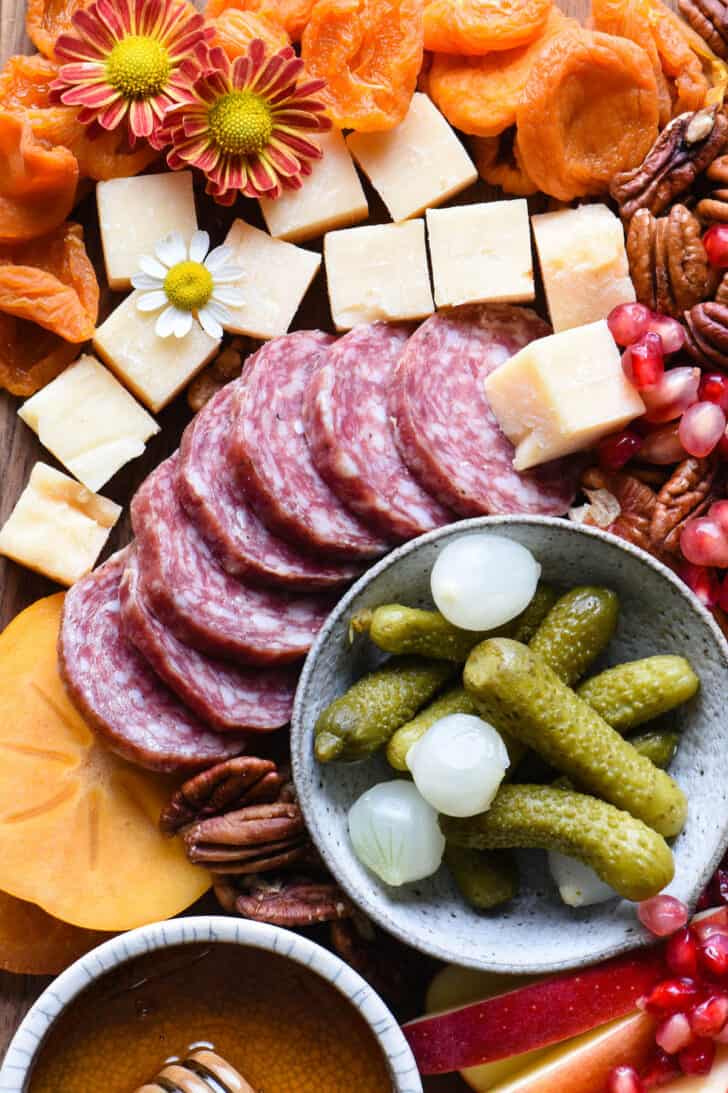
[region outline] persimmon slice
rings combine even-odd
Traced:
[[[0,969],[19,974],[44,975],[57,975],[78,958],[111,937],[112,933],[84,929],[61,921],[49,915],[36,905],[16,898],[4,892],[0,892]]]
[[[28,119],[0,110],[0,159],[4,168],[0,173],[0,242],[7,243],[23,242],[48,233],[60,225],[69,214],[74,204],[79,174],[76,158],[64,145],[47,148],[38,143]]]
[[[424,9],[425,48],[429,51],[468,55],[482,55],[492,51],[509,50],[525,45],[537,38],[543,30],[552,7],[552,0],[431,0]]]
[[[175,915],[195,901],[210,885],[208,874],[187,861],[181,841],[165,839],[158,830],[158,817],[176,784],[171,779],[135,768],[114,755],[90,730],[67,696],[58,673],[56,646],[64,594],[60,593],[34,603],[12,621],[0,636],[0,888],[17,897],[37,904],[54,917],[88,929],[119,931]]]
[[[614,174],[639,164],[657,137],[659,109],[656,81],[647,53],[631,41],[594,31],[570,29],[553,37],[539,54],[539,63],[532,69],[517,111],[518,145],[525,173],[546,193],[566,202],[580,196],[605,193]]]

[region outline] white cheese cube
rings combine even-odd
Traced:
[[[353,132],[346,139],[349,150],[383,200],[393,220],[400,221],[419,215],[428,208],[445,203],[451,197],[473,184],[477,179],[477,170],[456,134],[426,94],[414,93],[407,116],[396,128],[385,132]]]
[[[486,395],[503,431],[516,447],[514,468],[523,470],[566,454],[592,447],[605,436],[619,429],[644,412],[644,406],[637,391],[624,375],[620,354],[605,320],[534,340],[490,375],[485,382]]]
[[[614,306],[635,301],[636,295],[629,273],[623,227],[618,217],[601,203],[532,216],[533,229],[552,325],[556,332],[607,318]]]
[[[305,179],[301,190],[285,191],[278,199],[260,198],[262,213],[271,236],[292,242],[299,242],[321,236],[327,231],[359,223],[368,217],[368,203],[359,177],[340,131],[333,130],[318,137],[324,154],[322,159],[313,162],[312,174]]]
[[[187,243],[197,228],[197,221],[191,171],[182,171],[107,180],[98,183],[96,193],[102,246],[109,285],[114,290],[128,289],[131,285],[131,276],[139,271],[139,259],[145,255],[153,255],[156,243],[173,231],[179,231]]]
[[[434,310],[426,255],[424,221],[419,219],[397,224],[358,227],[329,233],[324,238],[324,254],[329,297],[333,320],[338,330],[347,330],[359,323],[367,323],[379,320],[411,320],[424,318]]]
[[[93,344],[98,354],[140,401],[157,413],[175,397],[215,354],[221,341],[210,338],[195,321],[188,335],[179,339],[174,336],[163,338],[156,334],[155,329],[158,313],[140,312],[136,305],[140,293],[134,292],[124,300],[95,331]]]
[[[235,287],[242,295],[244,303],[239,308],[230,308],[231,318],[225,325],[226,331],[261,339],[270,339],[284,334],[288,331],[298,308],[321,264],[320,255],[277,239],[237,218],[231,227],[225,241],[234,251],[233,261],[245,271]]]
[[[0,552],[15,561],[58,582],[69,586],[92,569],[122,511],[115,503],[90,491],[72,479],[39,461],[32,470],[29,481],[0,533]]]
[[[159,426],[112,374],[92,356],[84,355],[23,404],[17,414],[38,436],[42,444],[80,481],[91,490],[99,490],[123,465],[144,453],[146,441],[159,431]]]
[[[528,208],[525,198],[431,210],[426,214],[436,305],[440,307],[454,306],[465,303],[500,302],[520,302],[533,300],[535,295]]]

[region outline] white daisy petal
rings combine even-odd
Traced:
[[[216,285],[211,296],[212,300],[218,303],[229,307],[238,308],[244,306],[244,293],[239,289],[234,287],[218,286]]]
[[[157,319],[155,327],[155,333],[162,338],[167,338],[173,334],[177,314],[177,310],[172,304],[161,313]]]
[[[198,312],[198,320],[203,330],[212,338],[217,339],[221,339],[223,335],[223,329],[218,320],[212,313],[210,303]]]
[[[203,262],[208,251],[210,242],[209,235],[206,231],[198,230],[193,233],[189,248],[189,257],[191,261],[199,262]]]
[[[166,294],[163,290],[159,289],[149,292],[142,293],[137,301],[137,310],[144,312],[151,312],[159,309],[168,303],[168,298]]]
[[[228,322],[229,322],[231,317],[228,309],[224,304],[216,302],[211,299],[206,306],[214,318],[223,325]]]
[[[153,257],[144,255],[139,260],[139,266],[142,272],[152,277],[159,279],[163,281],[166,277],[169,270]]]
[[[218,271],[221,271],[224,266],[234,258],[234,249],[227,245],[222,245],[213,249],[207,256],[204,263],[210,272],[214,274]]]
[[[185,260],[187,256],[185,243],[180,232],[175,231],[170,233],[158,242],[155,247],[155,253],[157,257],[165,266],[170,267]]]
[[[186,336],[191,330],[193,322],[192,312],[175,309],[176,313],[174,327],[174,334],[176,338],[180,339]]]
[[[230,283],[238,281],[244,276],[245,271],[240,267],[233,265],[226,265],[219,271],[215,271],[213,275],[215,282],[221,284]]]
[[[157,277],[153,277],[145,273],[137,273],[132,276],[131,283],[135,289],[146,290],[160,289],[163,284],[163,280]]]

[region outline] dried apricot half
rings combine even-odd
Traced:
[[[284,28],[266,17],[254,12],[247,12],[234,8],[229,8],[212,20],[216,33],[216,44],[220,45],[231,60],[248,52],[249,45],[256,38],[263,40],[268,48],[274,52],[290,44],[290,40]]]
[[[37,49],[47,57],[53,58],[56,39],[60,34],[70,32],[72,28],[72,17],[75,12],[88,6],[91,0],[27,0],[26,13],[26,29],[28,36]]]
[[[0,969],[17,974],[46,975],[56,975],[84,954],[111,937],[113,933],[83,929],[64,922],[49,915],[37,905],[16,898],[4,892],[0,892]]]
[[[507,194],[519,196],[529,196],[538,192],[538,187],[524,170],[515,129],[514,127],[498,137],[476,137],[470,142],[473,155],[480,177],[489,184],[500,188]]]
[[[655,76],[646,52],[630,40],[593,31],[568,29],[549,40],[527,82],[517,112],[518,144],[524,169],[540,190],[565,202],[580,196],[605,193],[614,175],[641,162],[657,137],[659,108]]]
[[[402,121],[409,107],[423,59],[423,0],[317,0],[303,36],[301,53],[309,76],[325,79],[327,85],[318,96],[326,102],[329,115],[337,127],[369,131],[390,130]]]
[[[0,109],[0,160],[4,164],[0,176],[0,243],[15,243],[27,241],[52,231],[66,219],[74,204],[79,174],[76,157],[64,146],[45,147],[36,140],[29,122],[24,118]]]
[[[207,18],[217,19],[222,15],[232,11],[253,12],[270,22],[281,26],[292,41],[299,41],[308,22],[316,0],[208,0],[204,13]]]
[[[56,645],[64,596],[60,593],[38,601],[15,618],[0,637],[0,887],[16,897],[34,902],[53,916],[87,929],[119,931],[172,916],[193,903],[210,886],[207,872],[188,863],[181,841],[165,839],[158,830],[158,817],[175,784],[168,778],[138,769],[118,758],[99,741],[69,700],[58,673]]]
[[[552,7],[552,0],[430,0],[424,11],[425,48],[429,51],[469,55],[481,55],[494,51],[514,49],[527,44],[537,38],[542,31]]]

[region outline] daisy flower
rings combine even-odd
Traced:
[[[172,146],[167,155],[170,168],[198,167],[207,177],[207,191],[218,203],[231,206],[240,192],[249,197],[279,197],[283,189],[300,189],[303,177],[311,173],[311,161],[322,157],[321,148],[310,134],[330,129],[323,102],[313,97],[326,83],[321,80],[301,80],[303,64],[290,46],[271,54],[261,39],[252,40],[247,53],[231,61],[220,47],[211,48],[208,69],[191,82],[184,100],[169,109],[164,121],[164,141]]]
[[[195,231],[188,248],[179,232],[173,232],[156,244],[154,256],[143,256],[139,263],[141,272],[132,277],[132,286],[139,291],[137,306],[143,312],[161,311],[154,330],[158,336],[165,338],[173,334],[178,338],[186,337],[196,320],[211,338],[221,338],[223,333],[222,324],[230,320],[229,307],[240,307],[244,301],[241,292],[232,285],[242,277],[243,270],[232,263],[233,251],[229,246],[220,246],[209,252],[209,234],[204,231]]]
[[[138,138],[145,138],[157,148],[157,134],[165,111],[180,100],[181,91],[196,77],[205,65],[208,52],[207,42],[215,32],[186,0],[95,0],[89,7],[76,11],[72,19],[74,33],[61,34],[55,44],[55,55],[63,62],[51,87],[54,98],[64,104],[79,107],[79,121],[111,130],[126,122],[132,144]]]

